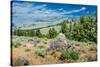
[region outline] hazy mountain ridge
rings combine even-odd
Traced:
[[[70,20],[74,19],[72,20],[76,19],[74,20],[79,19],[79,16],[63,16],[61,17],[48,17],[48,19],[46,18],[47,19],[43,18],[40,18],[36,19],[32,22],[26,22],[18,24],[16,23],[12,23],[12,26],[15,28],[28,29],[36,28],[41,27],[50,26],[48,25],[53,25],[61,23],[61,21],[66,20],[72,21]]]

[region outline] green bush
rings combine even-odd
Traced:
[[[17,48],[18,48],[18,45],[15,45],[12,47]]]
[[[61,56],[62,61],[63,60],[68,59],[77,60],[79,57],[79,52],[74,51],[70,50],[63,50]]]
[[[65,20],[61,22],[61,28],[60,32],[65,33],[67,32],[67,22],[69,22]]]
[[[41,37],[42,37],[42,32],[41,34],[40,29],[37,29],[36,32],[36,36]]]
[[[70,51],[70,55],[73,60],[77,60],[79,57],[79,52],[74,51]]]
[[[57,32],[55,29],[56,28],[50,28],[47,35],[48,38],[52,38],[56,37],[58,33]]]
[[[64,34],[65,34],[65,35],[68,39],[72,39],[72,30],[73,26],[72,28],[72,22],[68,21],[69,20],[65,20],[61,22],[61,28],[60,32]]]
[[[80,18],[79,22],[74,23],[72,34],[73,39],[79,41],[91,41],[97,43],[97,22],[95,22],[95,21],[91,15],[88,16],[84,15],[85,16],[80,16]]]
[[[31,51],[31,49],[27,49],[29,48],[25,49],[25,52],[27,52]]]
[[[16,48],[20,46],[21,46],[21,44],[17,42],[16,42],[11,45],[15,48]]]
[[[45,46],[41,45],[39,45],[38,48],[41,49],[45,48]]]
[[[68,39],[79,41],[86,41],[84,42],[88,41],[91,41],[97,43],[97,20],[96,22],[97,18],[96,15],[91,15],[93,14],[89,15],[81,15],[79,20],[75,20],[71,19],[73,20],[69,22],[70,21],[65,20],[61,22],[61,28],[60,32],[65,34]]]
[[[97,61],[97,57],[88,56],[87,59],[87,61],[91,62],[92,61]]]
[[[46,54],[46,47],[42,45],[40,45],[36,47],[35,50],[35,54],[37,54],[39,56],[44,57]]]

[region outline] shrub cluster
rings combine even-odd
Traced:
[[[79,59],[79,54],[80,56],[79,52],[71,50],[63,50],[60,58],[61,60],[70,59],[75,60]]]
[[[42,45],[40,45],[36,47],[35,50],[35,54],[39,56],[44,57],[46,54],[46,47]]]
[[[83,41],[91,41],[97,43],[97,25],[96,18],[97,20],[96,16],[92,15],[93,16],[89,15],[88,16],[86,15],[82,16],[79,17],[81,18],[77,21],[67,21],[67,20],[62,22],[61,25],[61,32],[65,34],[67,38],[72,39],[70,40]]]
[[[55,29],[56,28],[50,28],[47,35],[48,38],[52,38],[56,37],[58,33],[57,32]]]
[[[20,45],[21,47],[21,44],[17,42],[16,43],[12,43],[12,46],[15,48],[19,47]]]

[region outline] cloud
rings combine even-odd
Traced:
[[[15,4],[14,2],[12,6],[13,10],[12,9],[13,17],[13,22],[17,23],[15,22],[19,23],[24,22],[29,22],[27,21],[32,22],[33,22],[37,20],[47,20],[45,21],[52,19],[53,20],[57,20],[55,19],[53,18],[61,18],[69,14],[75,13],[79,13],[78,12],[86,10],[86,7],[81,7],[80,9],[70,10],[69,11],[64,9],[65,8],[61,8],[55,9],[49,8],[47,4],[38,4],[40,5],[33,3],[27,3],[29,2],[19,3],[15,2]]]
[[[79,9],[67,11],[66,12],[64,9],[63,14],[68,14],[80,12],[86,10],[86,7],[82,7]]]
[[[13,14],[16,14],[14,15],[18,14],[20,16],[25,14],[27,16],[31,15],[29,16],[36,15],[37,15],[48,16],[46,15],[51,16],[62,15],[67,14],[76,13],[82,11],[86,9],[85,7],[79,8],[81,9],[72,10],[68,11],[63,9],[64,8],[61,8],[57,10],[48,9],[47,5],[45,4],[40,5],[36,5],[33,3],[13,3]],[[45,15],[43,15],[43,14],[44,14]]]
[[[12,13],[13,11],[13,16],[17,16],[16,17],[18,16],[19,18],[22,17],[24,18],[27,17],[25,18],[30,17],[30,19],[33,17],[38,17],[36,18],[42,17],[40,18],[46,17],[44,18],[48,17],[52,16],[50,17],[55,16],[61,16],[61,12],[60,14],[58,11],[50,9],[48,9],[46,4],[38,5],[31,4],[25,3],[23,6],[23,3],[18,4],[20,3],[17,3],[13,4],[13,9]]]
[[[58,9],[61,11],[64,9],[62,8]]]

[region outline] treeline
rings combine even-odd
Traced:
[[[43,37],[52,38],[56,37],[58,33],[57,32],[55,29],[56,28],[50,28],[47,34],[42,34],[40,30],[41,29],[33,30],[34,29],[26,30],[18,29],[14,30],[13,34],[12,32],[13,35],[22,36],[27,36],[31,37],[36,36],[42,38]]]
[[[31,37],[35,36],[42,37],[42,33],[41,35],[40,29],[36,30],[31,30],[33,29],[28,30],[16,29],[15,31],[14,29],[13,35],[22,36],[27,36]]]
[[[80,19],[77,21],[74,20],[70,21],[66,20],[62,21],[60,25],[61,25],[61,28],[59,32],[57,32],[55,28],[51,27],[53,28],[50,28],[47,34],[42,34],[40,30],[41,29],[33,30],[34,29],[26,30],[22,30],[20,29],[14,30],[13,35],[22,36],[28,36],[33,37],[31,36],[43,37],[52,38],[56,37],[59,33],[64,33],[68,39],[79,41],[92,41],[96,43],[97,43],[97,20],[96,16],[93,15],[93,16],[88,15],[90,16],[84,15],[86,16],[80,16]]]
[[[65,34],[68,39],[79,41],[91,41],[97,43],[97,18],[96,20],[95,16],[80,16],[80,20],[76,22],[75,21],[71,22],[66,21],[62,23],[61,30],[61,32]],[[65,25],[67,24],[65,23],[71,23],[69,24],[70,26],[69,27]]]

